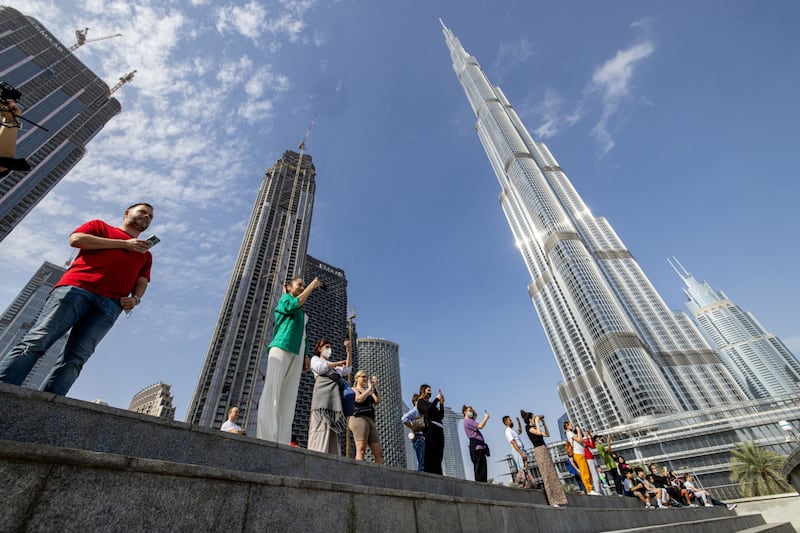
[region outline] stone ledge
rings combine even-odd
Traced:
[[[178,422],[161,420],[150,416],[0,383],[0,439],[92,451],[233,470],[324,481],[344,481],[351,484],[509,502],[545,504],[546,498],[541,490],[524,490],[498,485],[490,485],[368,463],[328,455]],[[637,502],[625,498],[603,497],[603,507],[638,508]],[[568,495],[570,507],[591,507],[599,505],[590,496]]]
[[[268,474],[236,471],[35,444],[0,441],[0,505],[7,513],[0,531],[131,531],[172,530],[215,531],[225,529],[244,531],[284,531],[288,529],[314,531],[443,531],[516,531],[527,530],[555,532],[593,531],[611,529],[623,523],[631,527],[674,525],[701,519],[731,517],[731,513],[721,508],[648,511],[643,509],[557,508],[537,504],[490,500],[354,485],[345,483],[281,477]],[[313,512],[324,507],[325,513]]]

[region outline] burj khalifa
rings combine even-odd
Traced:
[[[606,428],[652,416],[702,409],[747,400],[745,394],[685,313],[671,311],[605,218],[593,215],[545,144],[534,140],[501,90],[491,85],[477,60],[468,54],[450,29],[442,24],[453,67],[477,119],[476,130],[500,185],[499,200],[531,278],[528,290],[564,379],[557,390],[571,420],[585,427]]]

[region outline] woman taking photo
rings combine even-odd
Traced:
[[[487,482],[487,457],[489,454],[489,448],[481,432],[490,417],[486,410],[480,423],[476,421],[476,413],[473,406],[463,405],[462,412],[464,419],[463,425],[465,433],[469,443],[469,448],[470,458],[474,467],[474,480],[477,482]]]
[[[257,421],[257,438],[289,445],[296,404],[298,389],[307,349],[306,328],[307,318],[301,308],[312,291],[321,285],[317,277],[306,287],[302,277],[295,277],[284,284],[284,293],[277,303],[274,315],[273,337],[269,345],[268,360],[264,386],[258,406]]]
[[[534,448],[534,455],[537,465],[542,476],[545,492],[548,502],[552,506],[563,506],[567,504],[567,499],[544,440],[545,437],[549,437],[549,433],[542,417],[522,410],[520,413],[525,424],[525,432],[529,437]]]
[[[329,360],[332,353],[331,343],[326,339],[322,339],[317,342],[314,350],[315,356],[311,359],[310,368],[315,376],[315,383],[312,396],[307,449],[335,455],[341,455],[339,436],[347,430],[347,420],[343,412],[341,390],[341,380],[346,378],[352,370],[351,365],[352,357],[349,339],[344,341],[347,356],[346,360],[333,362]]]
[[[356,460],[363,460],[368,444],[373,455],[375,464],[383,464],[382,450],[379,436],[375,421],[375,413],[374,406],[380,403],[381,397],[378,388],[378,378],[374,374],[369,382],[365,370],[359,370],[355,375],[355,411],[349,422],[349,426],[354,438],[356,447]]]

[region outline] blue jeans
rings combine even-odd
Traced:
[[[42,390],[62,395],[66,394],[78,376],[83,366],[94,351],[96,346],[114,324],[122,309],[118,300],[100,296],[73,286],[61,286],[54,289],[49,296],[35,324],[21,340],[0,362],[0,382],[20,385],[25,379],[38,359],[63,335],[71,329],[66,345],[47,377]]]
[[[418,466],[417,471],[424,471],[425,440],[423,437],[416,437],[412,444],[414,451],[416,455]]]

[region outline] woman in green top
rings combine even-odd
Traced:
[[[322,284],[316,278],[306,287],[302,277],[295,277],[284,285],[284,293],[279,300],[275,310],[273,337],[269,345],[268,361],[264,387],[258,406],[257,425],[257,438],[290,445],[291,431],[301,373],[304,366],[304,360],[308,350],[306,335],[306,327],[307,318],[301,309],[311,292]]]

